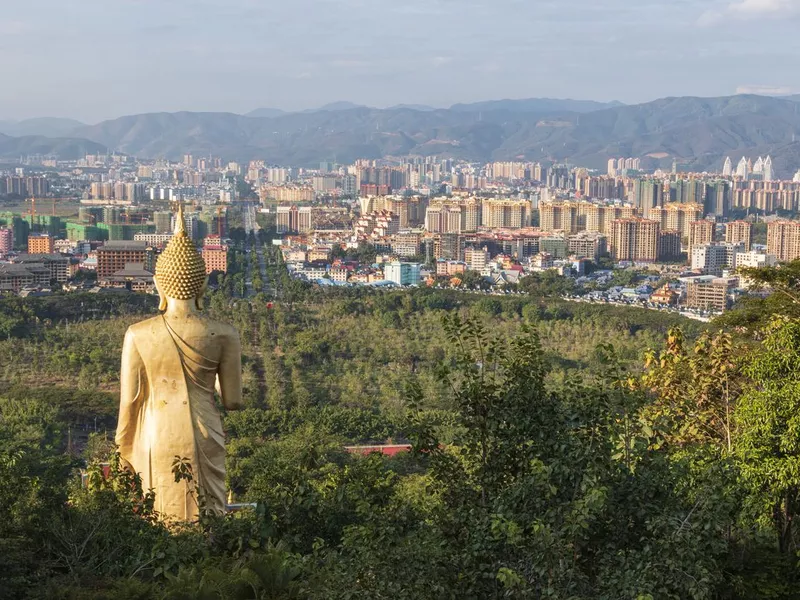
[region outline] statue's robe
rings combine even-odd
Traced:
[[[225,509],[225,447],[221,418],[214,399],[215,384],[218,375],[224,404],[240,402],[241,354],[238,336],[231,326],[194,316],[192,326],[186,327],[162,315],[131,326],[126,333],[123,350],[120,413],[116,439],[120,454],[141,477],[143,490],[155,491],[155,510],[167,518],[190,521],[198,517],[201,502],[209,510],[219,513]],[[177,457],[188,462],[192,468],[193,482],[176,482],[173,466]],[[175,329],[187,330],[184,340]],[[225,395],[226,386],[233,391]]]

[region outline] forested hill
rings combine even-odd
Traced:
[[[717,98],[677,97],[635,105],[548,101],[544,99],[487,102],[441,109],[401,106],[385,109],[354,106],[289,114],[265,109],[246,116],[229,113],[177,112],[134,115],[72,129],[68,135],[118,151],[145,158],[165,157],[178,160],[183,154],[214,155],[236,160],[263,159],[276,164],[311,166],[327,159],[347,163],[359,158],[375,158],[413,154],[447,156],[476,161],[507,160],[554,161],[604,169],[609,157],[630,156],[643,157],[645,168],[670,167],[676,159],[684,170],[719,170],[725,157],[772,155],[777,174],[790,178],[800,161],[800,143],[794,141],[800,128],[800,110],[795,99],[741,95]],[[6,142],[7,151],[0,145],[1,155],[12,155],[21,142]]]

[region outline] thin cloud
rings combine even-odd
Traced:
[[[758,16],[784,16],[788,13],[795,14],[800,10],[800,3],[796,0],[742,0],[738,2],[729,5],[728,10],[733,14],[747,17]]]
[[[7,36],[14,36],[23,35],[31,32],[33,28],[28,23],[21,21],[16,21],[12,20],[10,21],[0,21],[0,35]]]
[[[783,19],[800,15],[800,0],[738,0],[729,4],[721,9],[706,10],[699,18],[697,22],[699,26],[712,26],[726,20],[761,19]]]
[[[770,96],[774,96],[789,95],[794,93],[792,88],[788,86],[749,85],[741,85],[736,88],[736,94],[752,94]]]

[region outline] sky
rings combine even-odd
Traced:
[[[177,110],[245,112],[261,107],[301,110],[340,100],[381,107],[403,103],[439,106],[492,99],[542,97],[642,102],[665,96],[717,96],[751,92],[775,95],[800,92],[800,70],[794,68],[800,57],[800,0],[23,0],[0,1],[0,120],[49,116],[74,118],[91,123],[128,114]]]

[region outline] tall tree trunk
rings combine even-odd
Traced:
[[[796,492],[793,487],[786,491],[783,500],[775,506],[774,512],[780,553],[787,554],[794,550],[793,529],[793,522]]]

